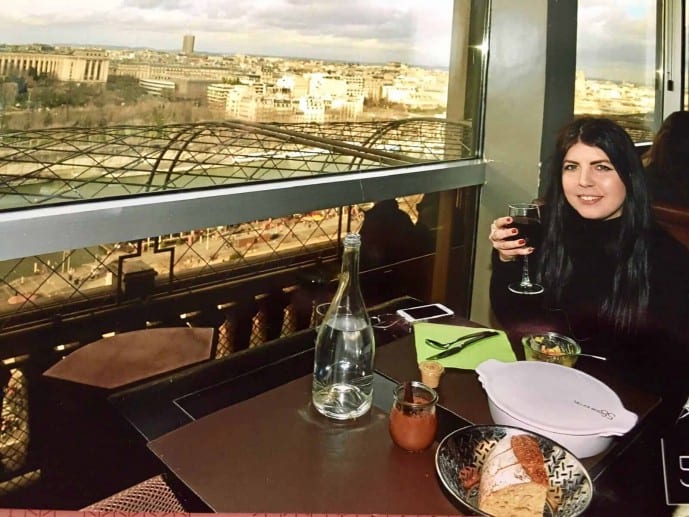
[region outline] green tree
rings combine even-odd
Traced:
[[[116,76],[110,75],[108,79],[106,87],[109,92],[113,93],[119,102],[123,102],[127,104],[135,104],[147,93],[139,84],[137,78],[129,76]]]

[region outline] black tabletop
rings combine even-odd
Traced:
[[[166,378],[112,395],[110,400],[148,442],[190,422],[309,374],[313,365],[313,343],[316,331],[308,330],[223,359],[195,366]],[[626,405],[631,401],[632,410],[643,411],[643,417],[636,429],[611,452],[587,466],[595,472],[595,495],[589,514],[594,515],[670,515],[673,509],[665,503],[660,444],[661,429],[656,425],[655,415],[658,398],[630,389],[622,398]],[[491,423],[485,406],[485,396],[478,382],[471,378],[472,372],[455,374],[455,381],[443,380],[439,392],[451,411],[457,413],[471,423]],[[416,371],[415,358],[403,351],[410,346],[411,338],[397,335],[383,335],[375,366],[383,374],[397,380],[408,380]],[[605,371],[597,371],[598,365],[594,365],[589,373],[605,377]],[[467,405],[466,401],[472,397],[479,402]],[[614,379],[605,379],[618,389]],[[454,383],[463,388],[453,390]]]

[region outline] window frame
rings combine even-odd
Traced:
[[[282,216],[345,205],[370,202],[395,197],[481,185],[485,180],[485,162],[481,159],[471,159],[334,175],[317,178],[309,178],[191,191],[182,191],[111,200],[99,200],[80,203],[10,211],[0,214],[0,260],[7,260],[53,252],[57,250],[81,248],[104,243],[129,241],[153,236]]]
[[[658,0],[657,6],[656,67],[657,73],[655,123],[655,131],[659,128],[665,118],[673,112],[687,107],[683,105],[684,90],[687,86],[684,82],[685,68],[683,47],[685,0]],[[671,91],[669,86],[671,80],[675,84]]]

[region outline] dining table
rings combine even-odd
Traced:
[[[349,421],[334,421],[319,414],[310,402],[315,330],[310,329],[296,334],[222,360],[208,362],[111,396],[110,401],[144,438],[151,453],[158,458],[170,484],[190,512],[418,515],[466,515],[469,511],[444,488],[435,469],[435,451],[445,435],[468,425],[493,424],[485,391],[473,368],[446,368],[438,387],[438,430],[434,444],[423,452],[409,453],[394,445],[388,433],[388,419],[394,388],[401,382],[420,379],[414,327],[405,330],[377,329],[373,407],[365,416]],[[587,515],[671,515],[673,509],[665,503],[660,447],[654,418],[662,399],[616,379],[604,362],[581,357],[575,367],[601,380],[616,392],[625,407],[639,416],[636,426],[601,453],[582,460],[594,483],[594,496]],[[465,318],[452,316],[437,323],[465,327],[483,327]],[[507,336],[516,360],[524,360],[523,350],[516,336]]]

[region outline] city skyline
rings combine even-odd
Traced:
[[[397,61],[415,65],[446,68],[449,62],[452,0],[433,0],[434,9],[414,0],[354,0],[344,3],[337,0],[235,0],[229,8],[225,0],[106,0],[96,3],[85,0],[71,0],[69,10],[49,0],[35,0],[31,3],[17,2],[0,10],[1,43],[12,44],[35,43],[113,47],[147,48],[165,51],[180,51],[183,34],[193,34],[196,38],[196,50],[201,53],[243,54],[370,63]],[[591,77],[647,83],[652,77],[654,66],[655,1],[649,0],[630,0],[621,4],[613,0],[579,0],[578,67]]]

